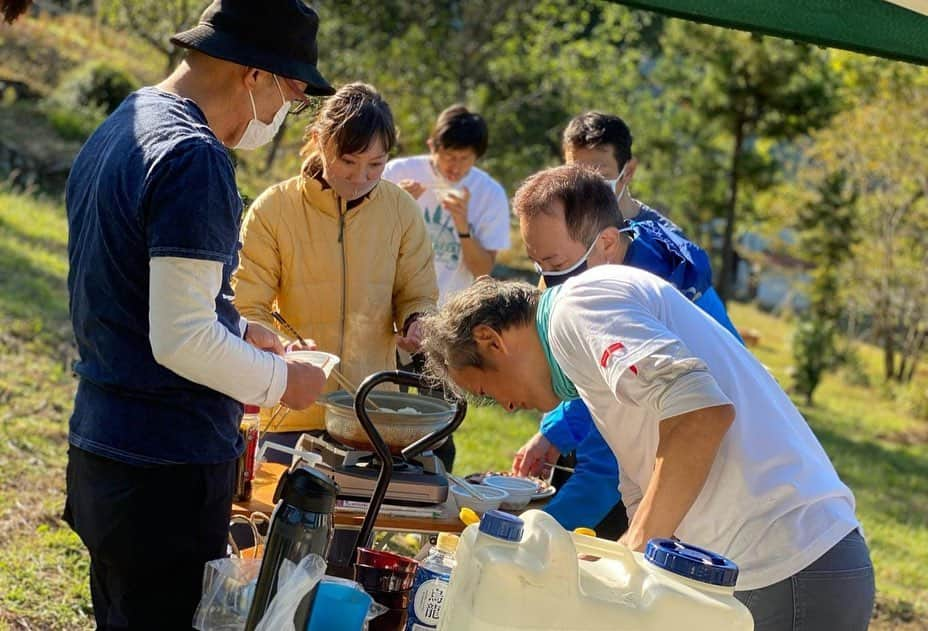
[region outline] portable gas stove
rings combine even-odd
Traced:
[[[298,445],[301,450],[319,454],[323,461],[314,465],[334,479],[339,487],[338,498],[369,501],[374,493],[381,467],[378,455],[373,452],[356,449],[342,445],[327,433],[317,435],[305,434]],[[408,460],[394,455],[392,475],[385,496],[385,502],[408,505],[426,505],[442,503],[447,499],[449,486],[443,466],[439,458],[429,450]]]

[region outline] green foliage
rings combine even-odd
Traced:
[[[127,72],[103,62],[91,62],[78,68],[62,81],[56,92],[62,104],[69,105],[100,108],[105,114],[111,113],[131,92],[139,87],[138,81]]]
[[[155,2],[148,0],[98,0],[96,4],[98,17],[107,24],[126,30],[145,42],[163,55],[165,72],[171,71],[181,56],[182,50],[172,45],[169,40],[172,35],[195,24],[197,17],[208,3],[197,0],[159,0]]]
[[[63,139],[75,141],[82,141],[88,138],[93,131],[105,119],[105,115],[101,109],[92,107],[68,108],[48,101],[43,108],[49,123]]]
[[[835,365],[837,359],[836,326],[845,313],[839,298],[841,280],[840,273],[841,267],[850,257],[851,248],[860,239],[856,230],[857,218],[857,192],[849,185],[847,173],[840,170],[827,176],[821,184],[818,199],[806,204],[799,212],[800,247],[806,260],[815,264],[809,289],[812,316],[798,324],[793,340],[793,351],[795,362],[794,387],[805,396],[807,405],[812,403],[814,393],[824,372]]]
[[[721,235],[722,268],[716,271],[721,297],[727,298],[734,262],[733,250],[737,221],[752,212],[751,195],[775,183],[785,161],[775,150],[778,145],[826,124],[840,106],[836,93],[838,81],[828,69],[828,51],[803,44],[670,19],[666,24],[660,40],[660,53],[652,79],[661,89],[660,97],[652,100],[651,124],[644,127],[660,131],[660,135],[646,143],[646,147],[659,147],[663,151],[656,189],[688,217],[704,221],[713,217],[724,217],[724,229]],[[667,121],[654,126],[653,120]]]
[[[870,323],[868,333],[883,350],[884,378],[900,382],[910,381],[924,352],[928,325],[928,279],[924,272],[928,262],[928,133],[924,123],[928,114],[928,87],[913,79],[902,90],[883,94],[868,102],[862,101],[836,117],[831,126],[814,134],[807,150],[798,184],[806,190],[823,190],[838,173],[843,174],[845,188],[853,191],[856,198],[853,226],[843,226],[848,210],[837,200],[829,214],[828,230],[849,231],[856,237],[849,240],[847,263],[834,271],[841,305],[850,319]]]
[[[138,81],[127,72],[103,62],[89,62],[69,73],[50,97],[45,100],[43,107],[50,122],[64,138],[74,140],[83,140],[133,91],[139,87]]]
[[[904,397],[907,403],[908,409],[913,416],[923,421],[928,421],[928,385],[922,382],[916,381],[912,383],[908,384]],[[925,428],[925,438],[928,438],[928,428]]]
[[[813,316],[812,318],[800,320],[797,324],[792,340],[793,357],[795,364],[792,372],[793,386],[796,392],[804,396],[807,406],[813,403],[813,394],[826,371],[835,364],[835,327],[832,322]]]
[[[399,154],[424,153],[426,138],[438,112],[455,102],[463,102],[483,114],[490,128],[490,150],[481,164],[510,189],[533,171],[559,161],[559,133],[573,115],[588,109],[625,110],[628,101],[626,97],[640,54],[635,44],[656,18],[615,5],[587,0],[573,3],[519,0],[505,3],[493,0],[386,2],[374,6],[359,0],[317,1],[322,20],[320,42],[338,42],[338,54],[322,54],[321,67],[337,81],[367,79],[387,96],[401,132]]]
[[[870,375],[857,350],[849,345],[842,349],[838,349],[837,363],[840,364],[844,379],[848,385],[860,387],[870,387],[871,383]]]

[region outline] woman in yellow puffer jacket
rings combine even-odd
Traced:
[[[418,314],[435,308],[438,293],[431,244],[417,203],[399,187],[380,178],[397,137],[390,108],[373,87],[360,83],[347,84],[326,100],[309,129],[301,173],[264,191],[253,203],[243,223],[241,261],[234,280],[236,306],[243,317],[279,329],[271,314],[275,308],[306,339],[312,338],[319,349],[341,357],[340,371],[357,384],[373,372],[395,368],[396,346],[413,353],[419,349]],[[269,410],[263,414],[270,441],[292,446],[303,431],[324,428],[324,409],[317,404],[308,409],[280,414],[268,429]],[[268,450],[268,459],[289,462],[289,456]],[[337,389],[331,381],[326,391]],[[282,337],[293,339],[283,330]]]

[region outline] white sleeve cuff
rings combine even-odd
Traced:
[[[273,357],[273,372],[269,386],[265,394],[264,400],[251,402],[251,404],[263,407],[274,407],[279,403],[286,389],[287,383],[288,369],[286,361],[279,356],[268,353]]]
[[[149,334],[153,355],[158,363],[189,380],[203,385],[243,403],[270,407],[277,404],[287,387],[287,363],[279,356],[255,348],[220,323],[217,318],[215,304],[222,282],[222,263],[212,261],[174,257],[155,257],[150,260]]]

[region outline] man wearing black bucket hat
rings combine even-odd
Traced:
[[[271,406],[281,402],[297,410],[312,404],[326,380],[320,368],[283,358],[278,336],[260,325],[243,321],[233,307],[229,278],[237,265],[239,224],[243,210],[227,148],[253,149],[271,140],[288,113],[304,109],[308,96],[333,94],[333,89],[316,68],[318,15],[299,0],[215,0],[194,27],[171,38],[176,45],[189,49],[185,59],[164,82],[132,93],[86,142],[73,164],[67,188],[70,311],[80,358],[75,367],[79,382],[70,426],[65,517],[91,552],[90,578],[95,617],[99,629],[189,629],[199,596],[204,563],[225,554],[235,463],[244,448],[238,429],[244,403]]]

